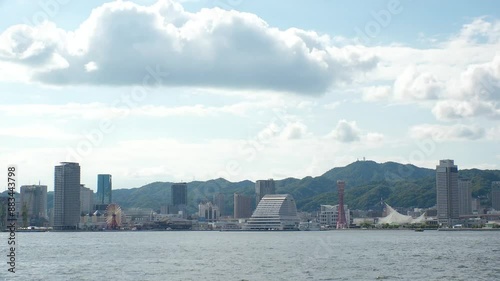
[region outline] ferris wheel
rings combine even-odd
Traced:
[[[106,218],[107,228],[110,229],[118,229],[121,225],[121,221],[122,213],[121,208],[118,204],[112,203],[107,206],[106,211]]]

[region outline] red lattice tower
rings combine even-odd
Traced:
[[[337,183],[339,200],[338,211],[338,216],[336,229],[343,229],[347,228],[346,215],[345,216],[344,202],[344,198],[345,182],[341,180],[338,180]]]

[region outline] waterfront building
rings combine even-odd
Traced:
[[[436,166],[436,184],[437,208],[438,222],[443,225],[450,227],[456,224],[459,219],[459,205],[458,182],[458,167],[455,165],[453,160],[446,159],[448,160],[440,160],[440,164]]]
[[[88,188],[83,184],[81,184],[80,189],[80,212],[86,215],[94,211],[94,192],[92,189]]]
[[[471,201],[471,209],[473,214],[478,214],[482,213],[481,203],[479,198],[472,198]]]
[[[54,200],[54,224],[53,226],[55,230],[65,230],[76,229],[80,220],[80,167],[78,163],[62,162],[61,165],[55,166]]]
[[[425,212],[423,213],[419,216],[415,218],[411,216],[407,215],[403,215],[386,203],[385,204],[385,212],[386,216],[384,217],[378,218],[377,223],[379,225],[389,224],[392,225],[400,225],[417,224],[421,224],[426,222],[426,216]]]
[[[252,205],[252,198],[250,197],[235,193],[234,194],[234,213],[233,217],[236,219],[244,218],[248,218],[251,217],[253,208]]]
[[[492,208],[495,210],[500,211],[500,181],[493,181],[491,185],[491,196]]]
[[[224,194],[220,193],[218,193],[214,195],[213,201],[215,205],[219,208],[220,216],[222,216],[226,215],[225,206],[225,198]]]
[[[471,193],[471,189],[472,185],[470,179],[459,179],[458,184],[458,196],[459,200],[458,202],[459,212],[459,216],[469,215],[472,214],[471,206],[472,208],[471,201],[472,198]]]
[[[25,185],[20,187],[20,197],[21,213],[26,212],[27,218],[28,219],[27,224],[35,226],[44,226],[44,224],[48,222],[47,211],[47,185]]]
[[[177,214],[182,211],[183,216],[186,216],[187,206],[187,183],[177,183],[171,185],[171,203],[169,207],[168,213],[171,214]]]
[[[97,204],[102,205],[106,205],[106,206],[112,203],[112,175],[108,174],[98,174],[97,177],[97,194],[98,200]]]
[[[321,226],[332,228],[336,228],[339,218],[339,205],[321,205],[320,207],[320,211],[318,215],[318,220]],[[348,205],[344,205],[346,227],[349,227],[350,221],[351,223],[350,210],[348,209]]]
[[[256,205],[258,205],[258,204],[263,197],[268,194],[275,194],[275,183],[273,179],[268,179],[270,180],[257,180],[255,184],[256,196]]]
[[[198,214],[199,218],[203,218],[207,222],[214,222],[218,220],[220,215],[219,207],[215,205],[211,202],[208,202],[204,203],[200,203],[198,206],[199,211]]]
[[[288,194],[266,194],[260,201],[251,217],[244,226],[244,230],[298,230],[299,220],[297,215],[296,204],[292,196]]]

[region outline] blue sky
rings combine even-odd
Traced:
[[[155,181],[203,180],[222,177],[232,180],[317,176],[333,167],[346,165],[362,157],[379,162],[395,161],[433,168],[439,159],[452,158],[460,168],[499,168],[500,106],[500,12],[495,1],[389,1],[274,1],[219,0],[201,1],[81,1],[55,0],[45,1],[0,1],[0,159],[2,164],[16,163],[21,171],[19,178],[21,184],[43,183],[53,187],[53,167],[60,161],[78,161],[82,167],[82,183],[95,190],[97,173],[113,173],[115,188],[133,187]]]

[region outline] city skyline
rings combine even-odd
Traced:
[[[330,1],[313,5],[298,2],[230,1],[115,1],[107,3],[94,0],[85,2],[65,1],[48,8],[31,1],[1,1],[2,21],[0,25],[0,92],[0,118],[10,122],[0,124],[0,164],[16,162],[21,172],[20,185],[42,182],[52,191],[52,167],[61,161],[78,162],[82,167],[82,182],[94,190],[95,175],[105,172],[113,175],[115,188],[133,188],[159,179],[174,182],[223,178],[231,180],[317,176],[333,167],[343,166],[363,157],[380,162],[393,161],[433,168],[437,159],[454,158],[464,168],[499,169],[498,139],[500,135],[498,90],[500,77],[496,70],[500,62],[500,14],[494,1],[469,2],[441,1],[439,6],[448,13],[429,13],[428,5],[417,1],[372,1],[360,5],[359,1]]]

